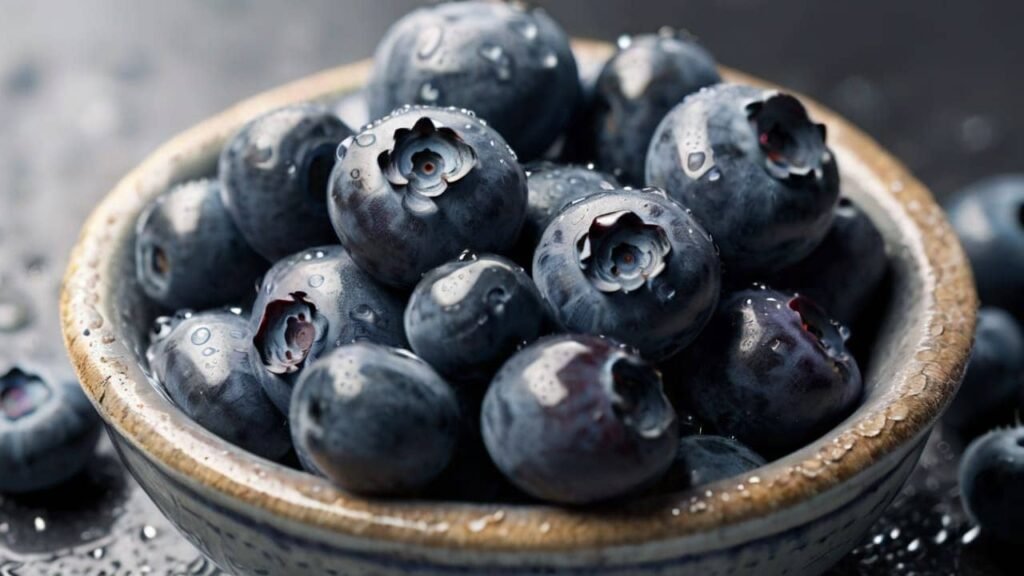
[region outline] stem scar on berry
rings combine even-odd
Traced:
[[[299,370],[310,355],[315,353],[327,331],[327,320],[317,312],[316,306],[307,300],[305,292],[295,292],[290,294],[288,299],[280,299],[269,302],[263,312],[257,332],[253,338],[253,342],[265,367],[269,372],[277,374],[290,374]]]
[[[0,413],[9,421],[15,421],[34,412],[49,400],[52,395],[51,391],[42,379],[34,375],[28,374],[16,367],[0,378]]]
[[[589,229],[577,242],[578,263],[590,280],[600,291],[610,293],[621,291],[627,293],[639,289],[664,271],[666,259],[671,251],[671,244],[663,228],[654,224],[649,224],[632,211],[620,211],[601,215],[594,218]]]
[[[757,136],[758,142],[766,158],[765,167],[772,176],[781,179],[797,176],[823,177],[822,167],[829,154],[825,144],[826,130],[824,125],[812,122],[802,104],[792,95],[778,93],[766,99],[749,103],[746,108],[749,120]]]
[[[788,301],[787,306],[796,313],[804,331],[810,334],[830,358],[837,359],[845,356],[844,349],[846,339],[845,330],[834,321],[828,318],[825,312],[808,297],[801,295],[796,295]]]

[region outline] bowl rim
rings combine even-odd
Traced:
[[[337,491],[325,480],[275,465],[234,447],[192,423],[169,419],[167,399],[140,391],[151,386],[113,329],[113,291],[119,278],[112,277],[114,247],[134,231],[134,219],[155,186],[167,185],[179,170],[213,154],[242,123],[261,112],[290,102],[331,99],[360,88],[369,74],[371,61],[365,60],[322,72],[247,99],[172,138],[126,175],[90,214],[70,258],[61,295],[61,322],[65,344],[85,392],[109,426],[165,471],[202,487],[222,501],[257,510],[261,514],[353,538],[421,546],[514,552],[575,551],[675,539],[763,518],[779,510],[796,507],[854,477],[927,433],[955,392],[970,352],[977,302],[969,267],[952,229],[926,188],[874,141],[833,112],[795,91],[815,118],[828,126],[830,143],[844,170],[874,187],[897,228],[920,278],[924,311],[913,326],[915,355],[895,374],[894,394],[881,399],[868,411],[864,405],[837,429],[797,452],[767,465],[737,483],[735,479],[649,501],[642,507],[593,512],[550,507],[440,502],[367,500]],[[599,57],[613,53],[613,45],[593,40],[575,40],[574,49]],[[725,80],[775,88],[772,84],[723,67]],[[503,530],[478,530],[480,520],[502,522]]]

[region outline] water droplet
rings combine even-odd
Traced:
[[[419,38],[419,48],[416,55],[421,59],[426,59],[432,56],[441,45],[445,31],[440,27],[434,26],[426,29],[421,32]]]
[[[274,152],[273,144],[269,136],[262,134],[250,148],[247,155],[247,160],[251,165],[258,166],[262,166],[273,162]]]
[[[324,283],[325,279],[323,275],[316,274],[311,276],[308,281],[309,286],[313,288],[317,288],[321,287]]]
[[[720,180],[721,176],[721,172],[716,168],[712,168],[708,173],[708,177],[709,181],[714,182]]]
[[[477,261],[478,257],[472,250],[466,249],[461,252],[457,259],[461,262],[473,261]]]
[[[530,21],[526,20],[513,20],[509,25],[512,29],[529,41],[533,41],[538,36],[538,29],[537,25]]]
[[[980,526],[975,526],[968,531],[962,536],[961,540],[964,545],[967,545],[971,543],[976,540],[980,533]]]
[[[102,559],[105,555],[106,551],[104,547],[98,547],[90,552],[90,556],[95,559],[98,560]]]
[[[549,69],[553,69],[557,67],[559,62],[557,55],[553,52],[547,52],[542,58],[541,63],[543,68]]]
[[[217,349],[212,347],[208,347],[203,350],[202,355],[208,357],[214,355],[217,351]]]
[[[37,532],[41,532],[46,531],[47,525],[44,519],[40,517],[34,517],[34,527]]]
[[[691,171],[695,172],[700,170],[706,160],[706,156],[703,152],[697,151],[689,154],[687,158],[687,168]]]
[[[441,92],[429,82],[425,82],[421,87],[419,94],[420,99],[425,102],[432,103],[436,102],[439,98]]]
[[[351,170],[349,175],[352,180],[357,180],[360,178],[361,174],[359,169],[355,168]]]
[[[191,336],[190,340],[193,344],[198,346],[207,343],[211,337],[211,333],[209,329],[205,327],[201,327],[194,330]]]
[[[363,147],[367,147],[373,145],[376,141],[376,136],[371,132],[364,132],[355,137],[355,142],[358,146]]]
[[[623,34],[619,36],[616,42],[617,47],[621,50],[625,50],[631,46],[633,41],[630,35]]]
[[[490,43],[486,43],[479,48],[479,53],[482,57],[493,65],[499,81],[507,81],[511,79],[512,75],[512,61],[509,55],[499,46]]]

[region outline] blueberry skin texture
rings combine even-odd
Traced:
[[[825,145],[825,126],[811,122],[797,99],[779,92],[740,85],[720,84],[689,96],[663,119],[651,140],[646,163],[646,185],[664,188],[670,196],[689,208],[707,228],[720,248],[723,267],[728,273],[743,277],[775,271],[805,258],[824,238],[830,227],[839,192],[839,176],[834,156]]]
[[[630,185],[643,186],[645,179],[645,165],[648,148],[659,124],[669,111],[687,96],[705,87],[719,83],[721,79],[714,58],[693,39],[673,32],[635,36],[627,48],[620,50],[608,61],[597,81],[590,122],[592,137],[596,145],[596,163],[602,169],[615,174]]]
[[[806,445],[836,425],[854,409],[862,397],[863,385],[857,363],[845,347],[844,331],[806,298],[767,289],[752,289],[734,293],[724,299],[700,338],[677,358],[667,385],[677,387],[688,406],[720,434],[734,437],[766,457],[781,455]]]
[[[651,485],[666,471],[675,455],[678,426],[676,414],[662,391],[660,376],[652,366],[614,341],[587,335],[558,335],[541,339],[509,359],[494,378],[484,400],[481,416],[484,442],[494,462],[512,483],[535,498],[562,504],[580,505],[622,496]]]
[[[1024,392],[1024,331],[1011,315],[1003,310],[995,308],[982,308],[978,313],[978,319],[973,350],[960,389],[944,416],[944,423],[969,437],[994,427],[999,424],[1012,421],[1013,411],[1017,406],[1018,396]]]
[[[980,299],[983,305],[999,307],[1011,312],[1019,321],[1024,322],[1024,225],[1024,175],[1011,174],[998,176],[975,183],[962,190],[947,205],[948,216],[971,263]]]
[[[250,351],[252,344],[247,318],[228,312],[212,311],[195,314],[176,323],[169,332],[153,342],[147,356],[154,374],[174,402],[185,414],[212,433],[252,453],[271,460],[279,460],[292,449],[286,418],[267,397],[262,388],[262,366],[254,365]]]
[[[0,486],[0,493],[18,494],[44,490],[61,484],[79,473],[91,459],[101,431],[100,420],[69,370],[60,370],[51,366],[26,362],[6,366],[0,374]]]
[[[883,237],[867,215],[850,199],[842,197],[836,207],[832,226],[820,245],[806,258],[776,274],[767,284],[774,287],[807,295],[841,323],[848,326],[853,325],[862,317],[862,313],[880,286],[888,268],[888,255]]]
[[[222,200],[245,239],[263,257],[272,262],[306,248],[336,242],[325,204],[329,176],[336,159],[336,150],[340,142],[352,134],[352,130],[336,117],[326,106],[311,104],[297,104],[276,109],[250,121],[228,143],[220,155],[219,170]]]
[[[283,413],[288,414],[294,384],[299,372],[308,364],[331,349],[357,341],[367,341],[401,348],[407,345],[402,323],[404,304],[402,297],[382,286],[357,266],[342,246],[332,245],[306,250],[279,261],[265,275],[253,306],[250,327],[256,364],[264,367],[271,375],[264,382],[265,392]]]
[[[137,220],[135,251],[137,279],[150,299],[167,309],[176,310],[185,308],[204,309],[241,301],[251,294],[251,287],[269,264],[248,245],[221,201],[219,181],[215,180],[199,180],[177,185],[154,199]]]
[[[765,465],[767,460],[735,439],[712,435],[685,436],[679,440],[676,457],[665,477],[659,484],[667,491],[676,491],[695,488],[722,480],[739,476]]]
[[[411,289],[427,271],[457,257],[463,251],[503,253],[513,246],[522,225],[527,205],[526,174],[502,138],[476,118],[453,109],[409,107],[375,124],[338,148],[342,157],[331,176],[329,211],[338,236],[359,266],[388,286]]]
[[[533,341],[542,334],[546,326],[546,307],[532,280],[523,269],[508,259],[494,255],[468,255],[428,272],[414,290],[405,310],[404,325],[412,350],[440,373],[454,380],[462,381],[486,379],[524,343]]]
[[[719,262],[711,238],[690,214],[659,191],[622,191],[594,194],[567,207],[547,228],[535,253],[533,271],[534,282],[549,305],[555,320],[565,331],[609,336],[636,347],[644,357],[657,362],[676,353],[695,339],[714,312],[720,292]],[[628,214],[610,226],[601,225],[603,219],[615,214]]]
[[[538,162],[527,165],[528,201],[524,223],[514,252],[518,260],[522,260],[525,267],[531,267],[534,252],[544,231],[558,213],[574,200],[606,191],[613,191],[621,188],[617,179],[610,175],[596,171],[589,167],[557,164],[550,162]]]
[[[367,87],[371,116],[379,118],[404,105],[454,106],[473,110],[502,134],[524,160],[536,158],[548,148],[567,126],[576,104],[580,89],[576,63],[566,33],[543,11],[501,2],[467,1],[428,6],[411,12],[392,26],[379,44],[374,57],[374,68]]]
[[[340,487],[355,493],[371,495],[399,495],[412,493],[426,486],[444,470],[453,456],[459,429],[459,404],[452,389],[428,364],[407,351],[361,342],[335,349],[304,372],[297,386],[290,416],[294,441],[324,474]]]
[[[985,535],[1007,543],[1021,543],[1024,539],[1024,492],[1021,488],[1024,483],[1024,428],[1018,426],[1011,429],[993,431],[976,440],[969,446],[960,463],[959,476],[960,489],[968,515],[980,526]]]

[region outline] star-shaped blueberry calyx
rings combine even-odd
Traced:
[[[831,156],[826,146],[826,126],[811,121],[804,106],[794,97],[787,94],[777,93],[763,100],[750,103],[746,108],[749,120],[756,133],[761,150],[765,157],[765,168],[774,177],[780,179],[811,176],[819,179],[822,175],[822,167]]]
[[[608,293],[619,292],[628,293],[639,289],[658,276],[665,269],[667,257],[671,251],[671,244],[662,226],[646,223],[640,216],[629,210],[605,214],[594,218],[588,231],[577,241],[578,262],[588,278],[598,290]]]
[[[411,129],[402,128],[395,131],[393,149],[381,153],[378,159],[382,172],[393,188],[404,193],[404,205],[410,211],[419,214],[428,214],[437,211],[435,200],[446,192],[449,186],[465,177],[477,164],[477,156],[472,147],[465,143],[456,132],[425,116],[418,119]]]

